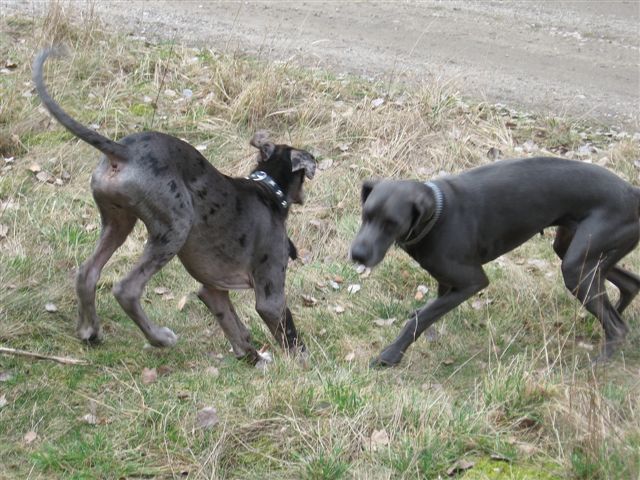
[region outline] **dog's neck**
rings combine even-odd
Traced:
[[[289,207],[289,202],[284,191],[272,177],[263,170],[256,170],[250,174],[247,178],[261,184],[265,186],[272,192],[276,199],[279,206],[285,211],[287,211]]]
[[[433,194],[435,203],[434,212],[430,217],[423,221],[416,222],[403,239],[396,242],[402,247],[407,247],[412,246],[420,242],[432,229],[442,214],[444,206],[444,195],[439,187],[433,182],[429,181],[424,184],[430,188]]]

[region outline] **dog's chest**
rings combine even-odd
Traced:
[[[248,289],[253,288],[253,281],[248,262],[241,257],[234,257],[223,248],[213,245],[206,249],[206,242],[200,242],[196,245],[191,245],[187,242],[178,256],[189,274],[199,282],[203,284],[225,290]]]

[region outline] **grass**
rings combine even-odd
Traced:
[[[598,151],[586,157],[637,183],[638,142],[609,127],[538,116],[462,99],[451,84],[400,85],[372,83],[288,64],[270,64],[205,48],[138,41],[106,32],[91,14],[80,20],[53,1],[43,18],[1,17],[0,57],[17,65],[0,75],[0,156],[0,179],[0,223],[8,228],[0,243],[0,345],[88,360],[88,366],[69,366],[8,356],[0,356],[0,397],[7,401],[0,409],[0,478],[442,478],[459,459],[476,464],[458,476],[466,479],[635,478],[639,474],[640,446],[638,329],[634,328],[624,352],[606,369],[591,371],[588,357],[597,351],[601,329],[565,291],[548,232],[486,267],[492,282],[482,295],[450,313],[439,325],[442,336],[437,342],[417,341],[399,368],[382,371],[368,369],[368,360],[396,335],[406,315],[422,303],[413,299],[418,285],[427,285],[432,298],[437,286],[412,260],[395,248],[370,276],[362,279],[346,259],[347,248],[359,225],[360,180],[372,177],[425,178],[489,162],[486,153],[492,146],[508,157],[544,152],[579,158],[581,145],[592,144]],[[152,279],[143,301],[150,316],[173,329],[181,339],[172,350],[145,349],[143,337],[110,295],[110,287],[130,269],[146,237],[140,226],[106,267],[98,288],[98,306],[106,336],[104,344],[90,348],[75,340],[74,270],[91,252],[100,230],[89,188],[89,176],[99,154],[70,136],[45,114],[29,83],[31,59],[39,47],[56,40],[70,44],[70,57],[47,64],[47,83],[58,102],[75,117],[113,138],[152,127],[201,146],[212,163],[224,173],[245,176],[254,160],[248,140],[256,129],[267,127],[278,140],[311,150],[320,161],[332,159],[332,165],[307,184],[307,204],[292,211],[288,228],[298,248],[308,254],[308,264],[292,263],[287,277],[289,305],[312,353],[307,366],[283,356],[254,312],[251,292],[233,292],[234,301],[256,341],[275,353],[275,362],[263,373],[235,360],[216,322],[192,294],[197,287],[176,259]],[[195,413],[204,406],[216,406],[221,422],[211,431],[195,428]],[[60,183],[39,182],[31,168],[35,163]],[[150,385],[142,383],[142,369],[156,367],[160,377]],[[637,327],[638,307],[632,304],[626,316],[632,327]],[[624,260],[633,270],[640,270],[637,252]],[[313,295],[319,303],[307,308],[301,295]],[[387,441],[374,442],[373,431],[386,431]],[[391,326],[377,326],[373,320],[397,318]],[[346,291],[353,282],[363,286],[355,295]],[[167,287],[171,294],[156,295],[155,287]],[[57,312],[46,312],[46,303],[55,303]],[[194,92],[190,101],[182,96],[185,88]],[[182,311],[177,303],[185,294],[188,299]]]

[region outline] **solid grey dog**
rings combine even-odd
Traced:
[[[252,288],[255,292],[256,310],[281,346],[291,352],[304,350],[304,344],[298,336],[285,297],[285,274],[290,253],[295,250],[287,237],[285,224],[290,203],[301,203],[304,177],[313,178],[316,166],[315,159],[306,151],[272,143],[261,131],[250,141],[259,151],[257,167],[248,178],[231,178],[219,172],[192,146],[174,137],[156,132],[135,133],[115,142],[80,124],[63,111],[47,92],[43,80],[43,64],[53,50],[45,50],[34,60],[33,77],[39,96],[51,114],[74,135],[93,146],[104,154],[91,179],[92,192],[102,218],[102,231],[94,254],[80,267],[76,281],[79,309],[78,336],[85,341],[99,340],[101,331],[95,305],[96,285],[104,265],[125,240],[139,218],[145,225],[149,234],[142,256],[129,274],[113,287],[113,293],[123,309],[141,330],[151,345],[159,347],[173,346],[178,338],[169,328],[158,326],[149,320],[141,306],[140,299],[147,281],[176,255],[190,274],[203,285],[197,295],[216,317],[236,356],[254,363],[259,359],[248,330],[238,317],[230,301],[229,290]]]
[[[442,316],[487,286],[489,282],[482,265],[513,249],[547,227],[557,226],[553,249],[562,260],[561,267],[566,287],[603,326],[605,337],[601,353],[596,360],[607,360],[627,335],[628,328],[621,315],[640,289],[640,277],[615,265],[637,245],[640,233],[640,190],[600,166],[556,158],[532,158],[502,161],[473,169],[459,175],[439,178],[425,184],[417,181],[367,181],[362,186],[362,226],[352,244],[350,253],[353,260],[370,267],[377,265],[395,242],[438,281],[437,298],[420,309],[407,321],[398,337],[372,361],[372,365],[391,366],[399,363],[409,345]],[[612,306],[605,289],[605,279],[614,284],[620,293],[616,306]]]

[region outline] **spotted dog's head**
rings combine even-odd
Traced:
[[[257,164],[253,172],[263,171],[273,179],[282,190],[288,202],[302,204],[304,200],[304,196],[302,187],[305,177],[310,179],[314,176],[316,168],[315,158],[309,152],[283,144],[275,144],[269,140],[267,132],[258,130],[249,143],[258,149]]]

